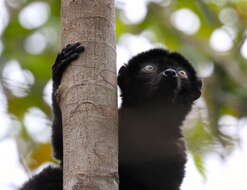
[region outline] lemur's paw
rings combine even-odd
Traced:
[[[78,42],[73,44],[68,44],[67,46],[62,49],[61,53],[58,54],[55,62],[53,66],[52,67],[52,74],[53,82],[57,84],[55,85],[59,85],[60,81],[61,81],[62,75],[70,63],[78,58],[81,52],[82,53],[85,49],[83,45],[82,47],[80,42]]]

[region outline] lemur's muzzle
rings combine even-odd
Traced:
[[[176,70],[169,68],[170,69],[166,69],[166,70],[162,72],[162,75],[167,78],[177,78],[178,76]]]

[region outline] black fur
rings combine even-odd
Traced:
[[[171,52],[161,49],[154,49],[138,55],[131,59],[125,66],[121,67],[118,77],[118,83],[121,90],[122,105],[119,111],[119,162],[120,190],[179,190],[180,185],[184,176],[184,170],[186,161],[185,146],[180,128],[184,119],[190,110],[195,99],[199,97],[201,93],[201,80],[197,78],[196,73],[192,66],[184,57],[177,53]],[[187,78],[181,78],[178,73],[182,70],[186,72],[188,76]],[[145,70],[144,67],[150,67],[154,69],[150,71]]]
[[[63,188],[63,176],[62,169],[59,167],[46,167],[42,172],[37,175],[33,176],[28,182],[26,182],[20,190],[62,190]]]

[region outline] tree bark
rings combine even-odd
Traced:
[[[116,66],[114,7],[114,0],[62,0],[62,43],[64,47],[67,43],[81,42],[85,47],[85,51],[77,61],[73,62],[65,72],[59,89],[60,103],[62,114],[63,129],[64,165],[64,190],[118,190],[118,167],[117,110]]]

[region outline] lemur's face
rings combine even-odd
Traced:
[[[187,85],[189,84],[190,80],[188,71],[177,63],[175,61],[163,58],[160,58],[151,63],[147,62],[140,64],[139,68],[135,75],[135,81],[146,95],[151,96],[149,97],[160,95],[158,96],[169,97],[176,97],[179,92]]]
[[[198,79],[194,70],[190,63],[179,54],[175,53],[169,53],[163,50],[151,50],[132,59],[127,65],[122,67],[119,73],[118,83],[122,92],[122,97],[124,98],[129,96],[143,100],[151,99],[156,98],[160,98],[165,99],[169,101],[174,101],[179,100],[179,102],[184,101],[189,102],[193,101],[199,97],[201,93],[201,80]],[[151,54],[155,51],[161,51],[154,56],[148,57],[147,54]],[[147,57],[142,59],[145,55]]]

